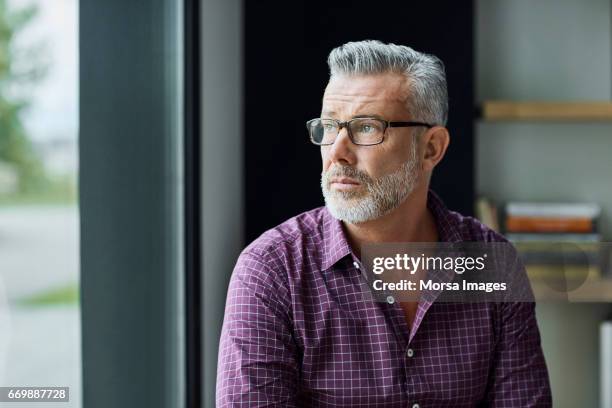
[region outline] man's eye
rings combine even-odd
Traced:
[[[325,131],[327,132],[331,132],[335,130],[335,126],[331,124],[324,124],[323,126]]]
[[[371,133],[375,131],[376,129],[372,126],[368,124],[365,124],[361,126],[360,132],[365,133]]]

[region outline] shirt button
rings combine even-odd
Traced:
[[[414,403],[412,406],[412,408],[420,408],[420,405],[418,403]]]
[[[354,267],[357,269],[358,269],[360,268],[359,263],[355,261],[356,262],[353,262]]]
[[[387,303],[392,304],[396,301],[395,300],[394,297],[389,295],[386,299]]]
[[[409,348],[408,348],[406,353],[409,358],[410,356],[410,358],[414,356],[414,353],[413,349]]]

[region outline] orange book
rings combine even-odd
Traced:
[[[539,217],[517,216],[508,216],[506,220],[506,231],[513,232],[592,232],[594,227],[592,218],[564,217]]]

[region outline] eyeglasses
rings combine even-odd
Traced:
[[[385,130],[389,127],[418,127],[423,126],[431,129],[434,126],[429,124],[420,122],[392,122],[374,118],[356,118],[343,122],[333,119],[314,118],[306,123],[311,142],[316,145],[323,146],[333,144],[340,131],[343,127],[347,128],[348,135],[353,144],[364,146],[368,146],[380,144],[384,141]]]

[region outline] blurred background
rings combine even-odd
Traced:
[[[487,0],[408,3],[389,1],[294,1],[154,0],[140,4],[115,0],[0,0],[0,386],[70,386],[70,407],[213,407],[218,345],[228,280],[239,252],[262,232],[301,212],[321,205],[319,150],[308,142],[305,121],[319,115],[321,97],[328,79],[326,56],[332,48],[350,40],[374,39],[408,45],[441,58],[446,65],[449,87],[451,144],[446,158],[434,174],[433,187],[451,209],[479,217],[521,246],[553,240],[590,246],[587,253],[612,238],[612,4],[610,0]],[[612,309],[612,273],[604,266],[581,268],[581,289],[560,301],[539,290],[542,278],[571,275],[565,255],[548,248],[538,251],[529,270],[538,297],[537,312],[556,407],[612,407],[612,335],[608,323]]]
[[[0,357],[0,386],[29,385],[70,386],[72,402],[66,406],[79,406],[81,383],[79,292],[79,223],[77,196],[78,152],[78,2],[74,0],[41,1],[1,0],[0,5]]]

